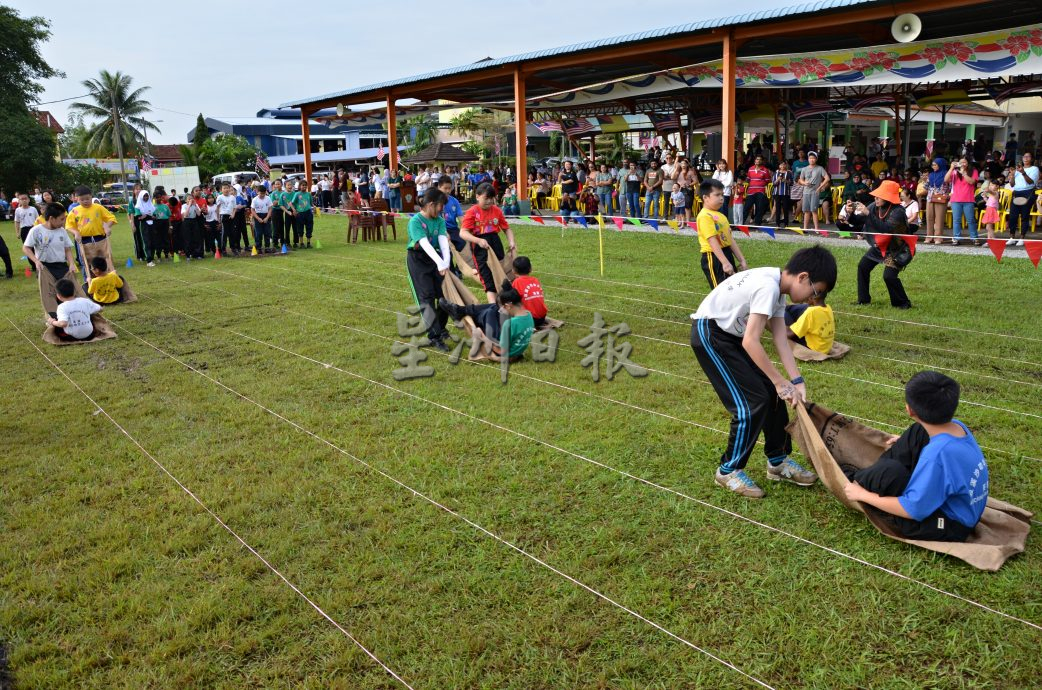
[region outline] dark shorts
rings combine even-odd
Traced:
[[[479,236],[489,244],[489,251],[475,243],[471,243],[471,249],[480,281],[486,292],[498,293],[499,286],[496,285],[492,272],[488,264],[490,253],[494,256],[494,260],[502,260],[506,255],[498,232]]]

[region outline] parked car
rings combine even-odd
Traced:
[[[213,177],[212,180],[214,186],[219,189],[224,183],[233,184],[237,177],[241,185],[249,185],[261,178],[256,172],[248,171],[239,171],[220,174]]]

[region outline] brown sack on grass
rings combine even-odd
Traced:
[[[1024,551],[1033,513],[990,497],[981,520],[967,542],[943,542],[907,539],[900,536],[880,517],[865,509],[859,502],[851,502],[845,497],[844,488],[849,482],[837,463],[849,464],[861,468],[874,464],[885,449],[889,434],[863,425],[849,418],[814,404],[797,407],[797,417],[787,427],[796,442],[813,464],[822,482],[834,497],[849,508],[862,512],[877,529],[890,538],[933,551],[957,557],[982,570],[997,571],[1009,557]]]
[[[564,324],[564,322],[560,320],[554,319],[549,317],[545,317],[544,322],[537,330],[542,331],[544,330],[557,329],[561,328]]]
[[[806,347],[798,343],[792,342],[791,347],[794,357],[802,361],[824,361],[830,359],[840,359],[850,352],[850,346],[834,340],[832,347],[828,353],[823,353]]]
[[[95,243],[85,243],[80,245],[82,250],[86,265],[89,271],[91,261],[94,257],[99,256],[105,259],[107,264],[107,270],[111,272],[116,270],[110,258],[109,239],[104,241]],[[120,277],[124,280],[124,285],[122,289],[122,303],[131,303],[137,301],[137,296],[127,283],[125,277],[121,275]],[[89,284],[90,275],[83,277]]]
[[[490,262],[489,267],[498,291],[504,280],[508,280],[512,283],[516,276],[513,267],[513,262],[517,255],[516,249],[506,251],[503,259],[499,262]],[[457,250],[452,246],[451,251],[456,264],[464,275],[471,278],[480,284],[473,257],[468,243],[463,250]]]
[[[98,313],[91,315],[91,319],[94,329],[94,334],[90,339],[84,340],[63,340],[58,337],[56,328],[49,325],[43,334],[43,340],[50,344],[59,346],[91,343],[111,338],[116,338],[117,336],[111,323]]]

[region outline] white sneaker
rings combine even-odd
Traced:
[[[1025,243],[1023,239],[1016,241],[1016,246],[1018,247],[1022,247],[1026,244]]]
[[[1017,245],[1016,244],[1016,240],[1011,238],[1012,239],[1007,240],[1006,245],[1004,245],[1008,247]]]
[[[153,262],[148,262],[147,265],[149,267],[155,267],[155,263]]]

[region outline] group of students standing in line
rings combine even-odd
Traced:
[[[223,184],[218,195],[210,188],[195,187],[181,199],[173,189],[170,193],[161,186],[150,192],[135,184],[133,198],[128,209],[133,225],[136,258],[151,267],[164,258],[171,258],[176,255],[190,259],[202,259],[206,254],[229,253],[236,256],[256,249],[257,253],[272,253],[291,248],[310,248],[314,225],[312,193],[290,181],[274,180],[270,194],[264,184],[242,185],[237,182]],[[252,228],[253,245],[249,242]]]

